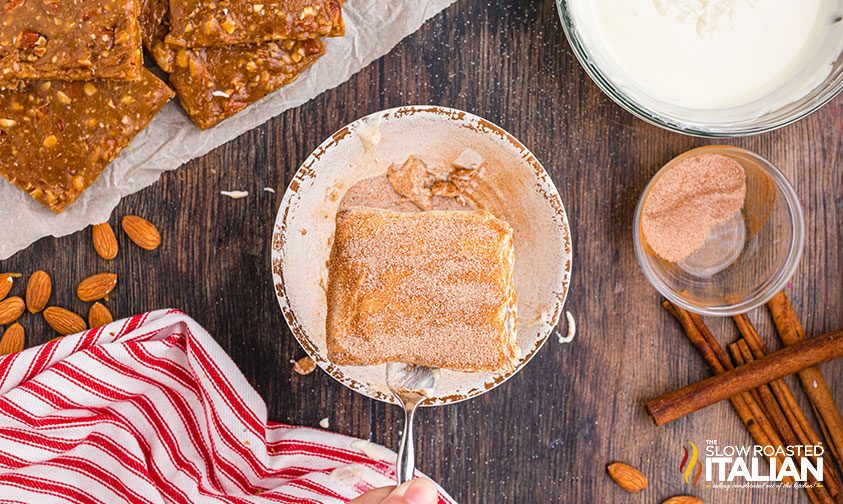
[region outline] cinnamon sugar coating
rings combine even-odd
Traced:
[[[702,154],[685,158],[661,175],[647,194],[642,213],[641,226],[646,242],[657,255],[670,262],[681,262],[702,247],[709,234],[716,226],[742,210],[746,194],[746,175],[742,166],[732,158],[718,154]]]
[[[328,358],[339,365],[374,365],[394,361],[465,371],[495,371],[511,369],[516,356],[515,331],[517,297],[513,283],[514,255],[511,226],[485,211],[437,211],[406,213],[357,207],[339,211],[329,270],[327,330]]]

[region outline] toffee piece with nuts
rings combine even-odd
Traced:
[[[150,72],[144,69],[138,81],[98,80],[85,82],[55,81],[32,81],[20,90],[0,90],[0,174],[53,211],[60,213],[92,184],[112,160],[173,96],[172,90]]]
[[[140,15],[138,19],[139,23],[142,43],[159,67],[167,73],[172,72],[175,53],[172,47],[166,44],[164,40],[169,30],[169,0],[140,0]]]
[[[142,59],[140,31],[137,19],[140,11],[139,0],[70,0],[59,2],[48,0],[0,0],[0,74],[0,87],[15,88],[27,80],[88,80],[101,78],[135,80],[141,77]]]
[[[194,123],[204,129],[212,127],[275,90],[295,80],[299,74],[324,54],[324,46],[320,39],[303,41],[284,41],[245,45],[236,49],[228,48],[179,49],[176,54],[174,67],[170,77],[170,82],[178,94],[180,102]]]
[[[262,3],[244,0],[172,0],[170,4],[171,16],[169,33],[165,39],[168,44],[184,47],[202,47],[254,43],[276,40],[306,40],[324,37],[341,36],[344,32],[340,0],[268,0]]]
[[[324,45],[320,39],[298,41],[288,40],[229,46],[198,48],[177,47],[166,43],[164,39],[169,27],[170,20],[167,0],[142,0],[141,30],[143,35],[143,43],[160,67],[170,74],[170,83],[178,94],[180,102],[196,126],[206,130],[233,115],[277,89],[295,80],[298,75],[324,54]]]

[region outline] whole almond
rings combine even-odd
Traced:
[[[23,313],[25,309],[25,305],[24,300],[20,297],[14,296],[0,301],[0,325],[5,325],[10,324],[18,319]]]
[[[113,259],[117,256],[119,248],[115,234],[111,226],[106,222],[97,224],[92,227],[92,241],[95,250],[100,257],[107,260]]]
[[[147,220],[135,215],[128,215],[122,218],[122,227],[124,231],[133,242],[140,247],[146,250],[154,250],[158,248],[161,242],[161,237],[159,232],[155,226]]]
[[[113,317],[107,307],[96,301],[89,310],[88,319],[88,324],[91,329],[107,325],[113,321]]]
[[[44,310],[43,315],[46,322],[57,332],[63,336],[74,334],[83,331],[87,329],[85,322],[80,316],[66,309],[52,306]]]
[[[647,479],[640,471],[629,465],[621,462],[614,462],[607,467],[609,474],[613,481],[619,485],[623,489],[629,492],[634,493],[640,492],[646,489],[648,484]]]
[[[83,280],[77,287],[77,294],[80,299],[85,302],[96,301],[105,298],[117,286],[117,275],[110,273],[100,273],[91,276]]]
[[[52,284],[51,277],[45,272],[40,270],[35,272],[31,275],[27,285],[26,296],[26,303],[28,311],[33,314],[42,311],[46,306],[52,293]]]
[[[704,504],[704,501],[702,499],[692,496],[684,495],[679,496],[675,496],[667,499],[661,504]]]
[[[0,300],[5,299],[5,298],[11,290],[14,284],[14,279],[19,277],[22,275],[15,273],[2,273],[0,276]]]
[[[16,323],[7,328],[0,340],[0,356],[15,353],[23,350],[24,346],[24,340],[25,332],[23,327],[20,324]]]

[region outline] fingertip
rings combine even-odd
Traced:
[[[355,499],[351,500],[348,504],[382,504],[389,496],[395,488],[394,486],[392,487],[383,487],[369,491]]]
[[[438,495],[438,488],[432,481],[426,478],[418,478],[411,482],[404,495],[404,499],[407,504],[433,504],[437,501]]]

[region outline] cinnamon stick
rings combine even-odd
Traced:
[[[794,395],[788,384],[782,378],[769,383],[769,385],[797,438],[802,445],[822,445],[821,439],[808,420],[802,409],[798,404]],[[762,358],[768,353],[768,349],[752,323],[745,314],[732,317],[754,359]],[[834,463],[827,463],[825,467],[828,478],[827,482],[831,495],[843,498],[843,482],[840,478],[839,470],[835,468]],[[843,469],[840,459],[832,454],[838,468]]]
[[[715,338],[699,314],[693,313],[677,307],[676,309],[680,311],[680,316],[689,318],[700,332],[709,346],[714,352],[726,370],[735,369],[728,355],[723,348]]]
[[[783,379],[773,380],[769,384],[775,393],[784,412],[788,414],[792,428],[800,439],[812,439],[811,444],[819,444],[819,438],[799,406],[790,388]],[[769,353],[767,348],[747,316],[742,314],[732,318],[750,349],[755,359],[761,359]]]
[[[784,447],[784,443],[769,417],[765,414],[761,404],[760,399],[755,399],[755,395],[746,399],[751,412],[755,415],[760,427],[765,434],[768,440],[768,444],[776,448],[780,447]],[[737,359],[733,366],[724,349],[712,337],[713,347],[719,350],[729,363],[729,368],[732,369],[743,364],[743,361]],[[828,500],[824,500],[812,489],[806,488],[806,491],[812,504],[823,503],[828,504]],[[782,455],[775,455],[780,468],[785,462],[785,457]],[[794,483],[792,478],[788,477],[783,479],[783,483],[790,485]],[[705,326],[700,317],[698,324]],[[711,335],[710,330],[707,334]]]
[[[783,441],[790,446],[795,446],[803,443],[798,439],[789,421],[768,384],[763,384],[757,390],[768,410],[772,412],[771,420],[779,432]],[[806,491],[819,502],[831,504],[835,503],[832,497],[839,493],[840,488],[835,475],[828,471],[828,465],[826,465],[825,483],[827,484],[827,489],[822,486],[806,487]],[[745,339],[742,339],[728,346],[738,367],[754,361],[754,357]],[[813,476],[809,476],[808,483],[814,485],[819,483]],[[809,457],[813,464],[817,464],[817,457]]]
[[[704,339],[706,343],[713,353],[719,360],[724,370],[730,370],[735,368],[729,356],[713,335],[705,323],[700,315],[674,306],[674,310],[680,319],[688,319],[697,329]],[[782,445],[781,440],[775,427],[770,420],[769,415],[763,402],[755,390],[749,390],[750,397],[746,398],[747,405],[752,413],[756,416],[757,421],[771,443],[775,445]]]
[[[770,354],[745,366],[734,369],[647,401],[646,406],[656,425],[663,425],[693,412],[782,377],[799,372],[827,361],[843,356],[843,330],[838,330],[797,344]]]
[[[783,441],[788,445],[795,445],[799,444],[795,433],[787,420],[783,411],[776,400],[768,384],[762,384],[754,391],[758,394],[761,403],[765,406],[769,418],[775,427]],[[736,363],[739,367],[748,363],[754,361],[748,346],[743,339],[729,345],[730,350]]]
[[[821,371],[814,366],[800,371],[798,375],[803,389],[813,405],[822,429],[827,433],[826,437],[830,450],[839,464],[843,464],[843,418],[834,401],[833,396]],[[767,305],[782,341],[788,347],[800,344],[805,340],[804,330],[793,308],[784,292],[780,292],[769,301]]]
[[[683,309],[676,306],[665,300],[662,305],[679,322],[688,338],[715,374],[723,373],[728,369],[734,368],[728,356],[705,325],[701,318],[695,323],[690,313]],[[749,393],[745,392],[729,398],[731,404],[741,420],[757,444],[761,446],[780,446],[782,443],[772,426]],[[793,479],[788,477],[782,481],[786,484],[793,484]],[[780,466],[784,461],[784,456],[777,456]],[[817,502],[815,498],[811,498],[812,502]]]

